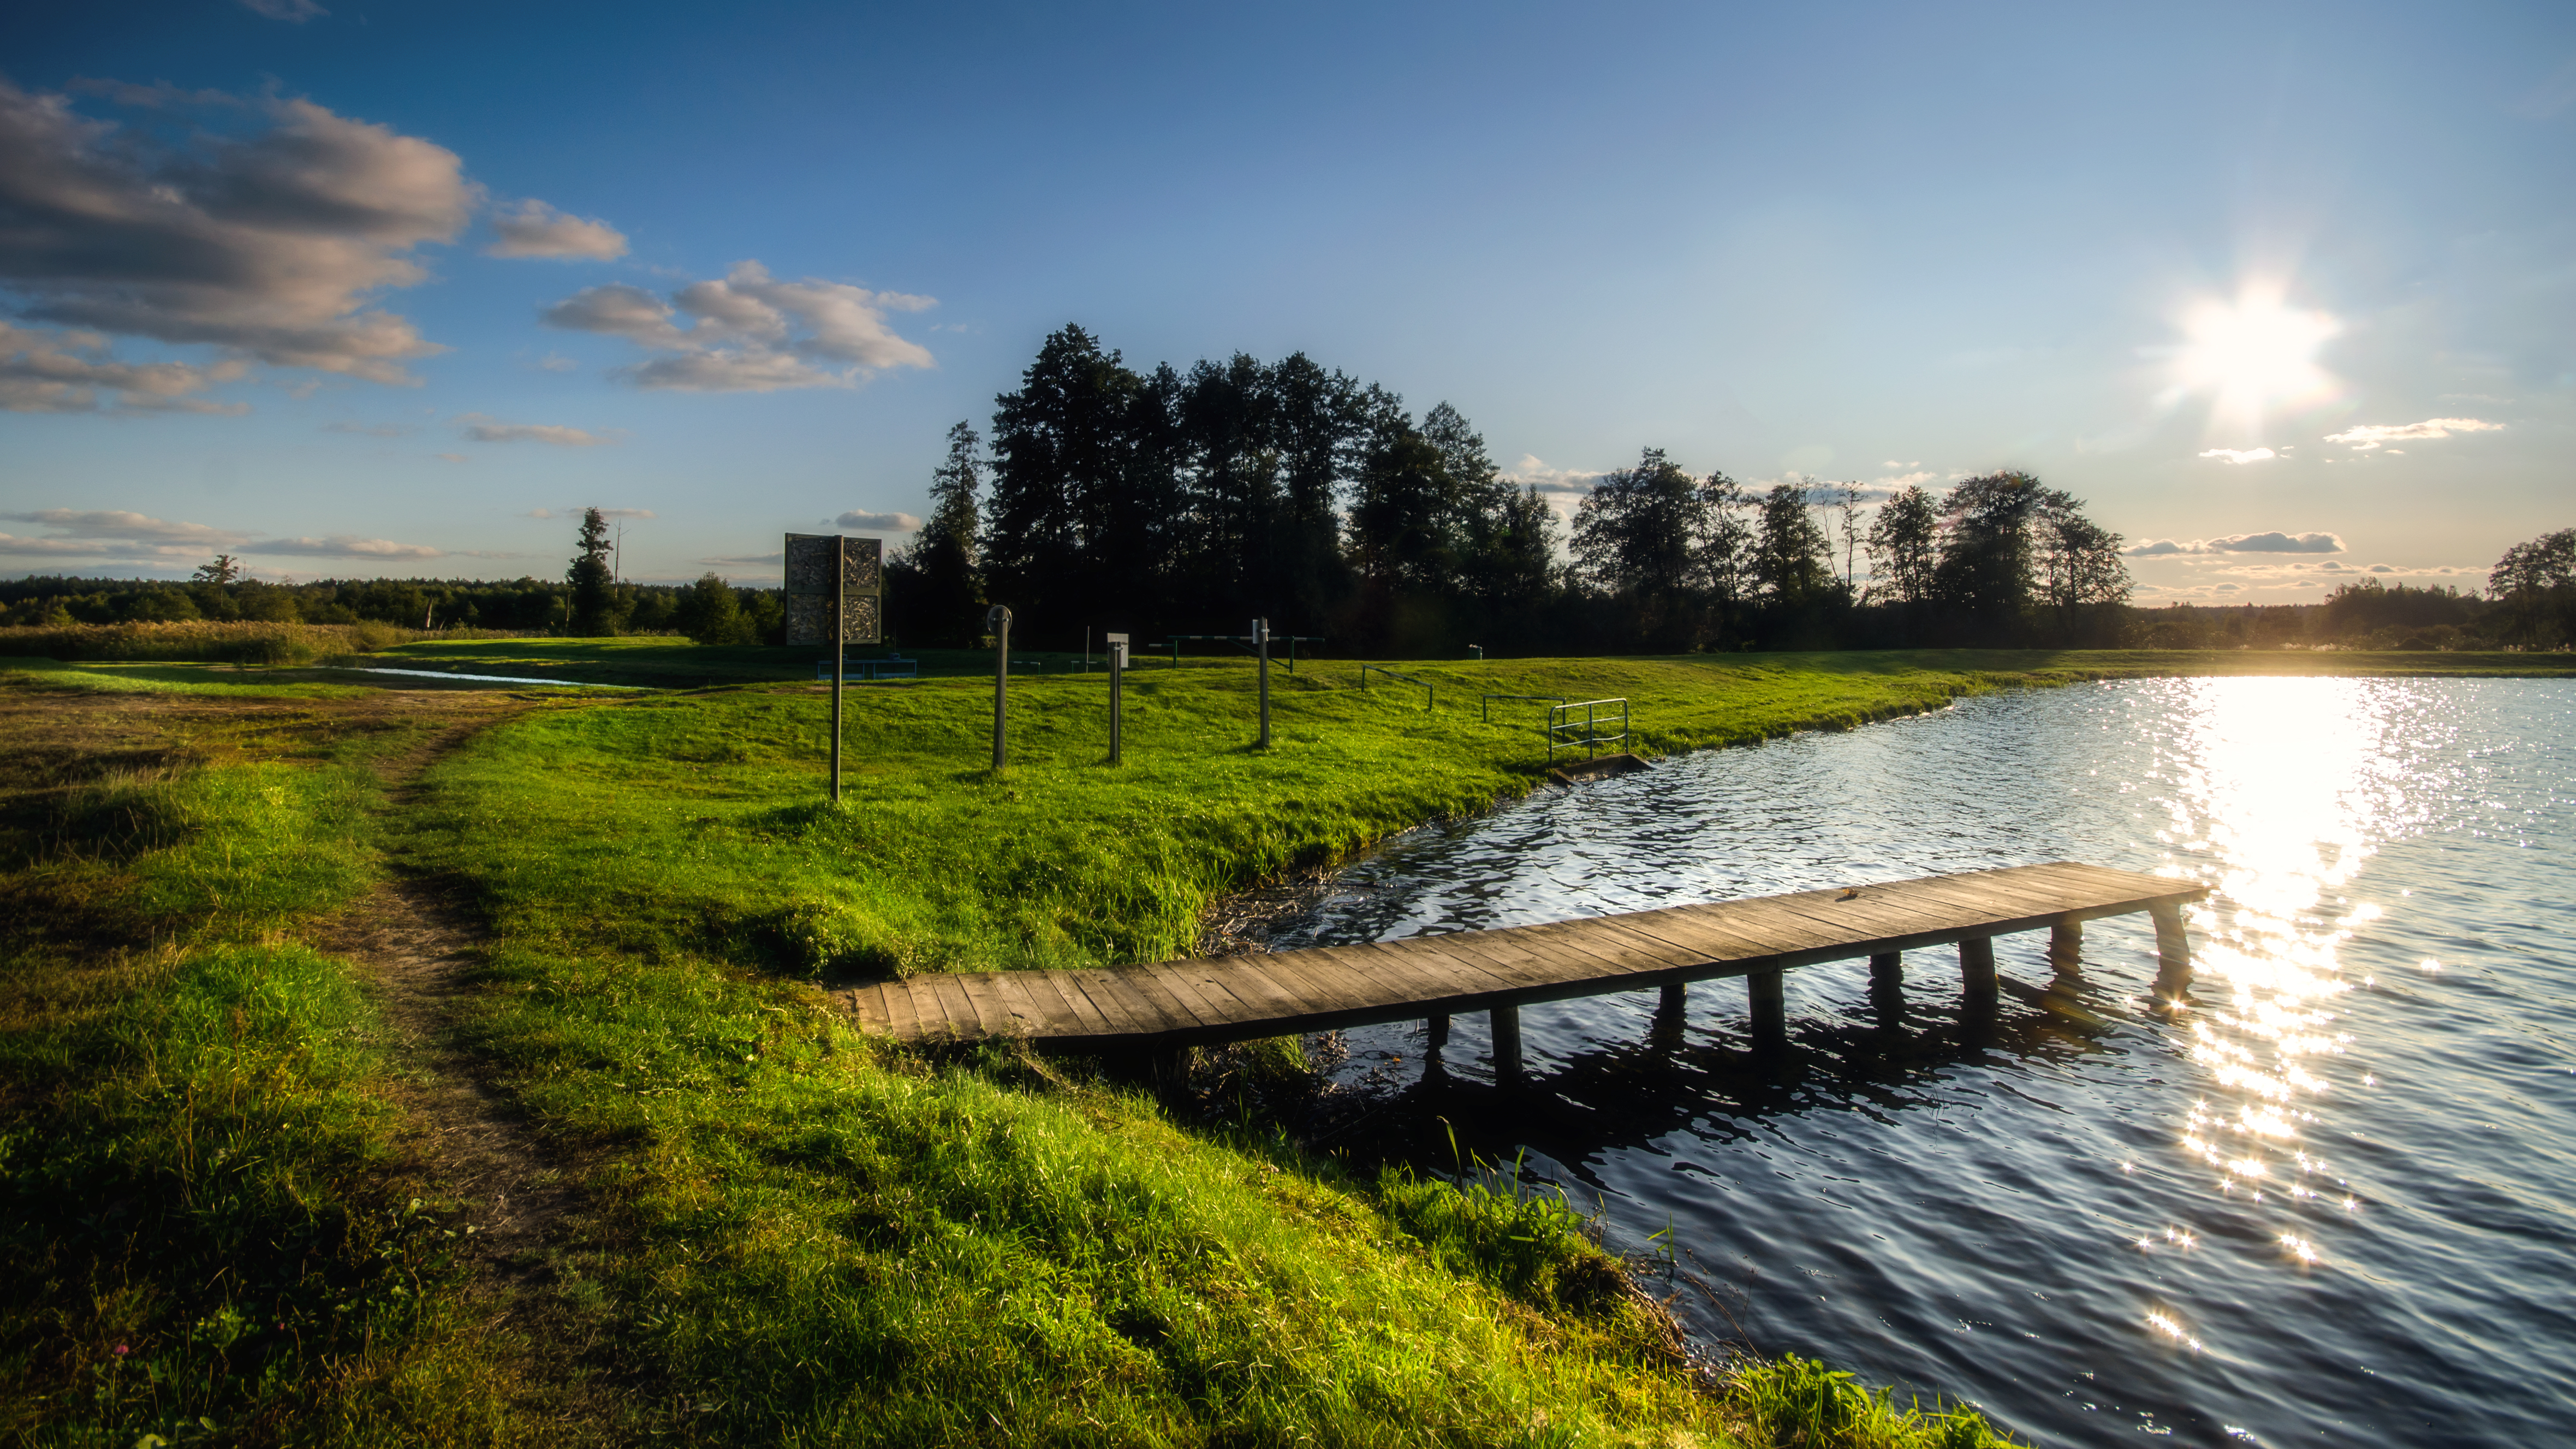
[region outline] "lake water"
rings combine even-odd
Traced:
[[[1789,972],[1790,1053],[1769,1067],[1751,1052],[1740,980],[1694,986],[1680,1034],[1655,1031],[1652,992],[1525,1008],[1526,1089],[1508,1096],[1493,1086],[1483,1017],[1465,1017],[1434,1060],[1418,1026],[1355,1030],[1339,1079],[1380,1101],[1341,1141],[1447,1166],[1450,1142],[1562,1185],[1632,1253],[1677,1242],[1711,1288],[1676,1303],[1696,1334],[1829,1358],[1871,1380],[1952,1392],[2041,1443],[2096,1443],[2143,1431],[2187,1443],[2576,1443],[2576,863],[2576,681],[2216,679],[2128,682],[1979,697],[1932,716],[1694,756],[1392,841],[1273,945],[1346,943],[2062,858],[2189,876],[2216,888],[2191,919],[2197,977],[2191,1009],[2167,1017],[2147,998],[2156,954],[2144,915],[2091,923],[2080,976],[2052,982],[2044,932],[1997,940],[2006,992],[1990,1019],[1966,1015],[1953,949],[1909,954],[1901,1009],[1873,1004],[1862,961]]]

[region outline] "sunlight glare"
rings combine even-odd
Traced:
[[[2186,309],[2181,322],[2187,341],[2176,356],[2176,382],[2179,392],[2209,396],[2213,401],[2212,431],[2230,436],[2258,437],[2266,414],[2278,408],[2324,401],[2335,381],[2315,360],[2320,347],[2342,329],[2336,319],[2324,312],[2288,307],[2280,284],[2256,283],[2243,287],[2233,302],[2205,298]]]

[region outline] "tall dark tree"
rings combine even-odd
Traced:
[[[1067,326],[1049,337],[1025,374],[1019,391],[998,397],[992,437],[992,485],[983,541],[986,588],[991,597],[1014,608],[1028,639],[1058,641],[1075,635],[1105,607],[1124,602],[1141,583],[1136,569],[1157,563],[1140,544],[1158,524],[1137,506],[1131,424],[1143,381],[1080,326]]]
[[[1240,610],[1262,611],[1274,605],[1277,588],[1270,545],[1283,511],[1280,455],[1274,440],[1276,404],[1270,371],[1249,355],[1238,353],[1225,364],[1202,360],[1190,369],[1178,398],[1178,418],[1183,448],[1187,528],[1181,544],[1186,591],[1213,607],[1228,602]]]
[[[980,634],[985,603],[979,546],[982,469],[979,434],[962,420],[950,428],[948,457],[934,472],[930,489],[931,513],[903,558],[911,571],[906,612],[921,643],[958,647],[972,645]]]
[[[1379,587],[1431,597],[1453,593],[1459,577],[1464,539],[1461,489],[1446,467],[1441,448],[1400,415],[1381,429],[1370,450],[1349,511],[1348,533],[1353,561],[1364,578]]]
[[[193,575],[194,581],[219,585],[230,585],[241,579],[243,572],[237,557],[227,554],[218,554],[212,561],[199,567]]]
[[[1578,576],[1586,585],[1611,597],[1627,619],[1626,631],[1653,647],[1686,648],[1697,631],[1695,587],[1705,559],[1699,546],[1710,530],[1709,508],[1700,485],[1660,449],[1647,448],[1634,467],[1606,473],[1578,507],[1571,536]]]
[[[1279,617],[1320,626],[1347,599],[1352,581],[1340,549],[1340,504],[1347,480],[1358,468],[1364,437],[1359,386],[1345,374],[1325,369],[1301,352],[1275,363],[1269,374],[1273,444],[1278,458],[1281,505],[1268,546],[1278,594],[1269,607]]]
[[[1809,490],[1799,482],[1776,484],[1760,503],[1752,551],[1751,571],[1766,605],[1779,614],[1794,614],[1838,601],[1840,586],[1831,562],[1829,540],[1809,509]]]
[[[1874,601],[1915,607],[1933,598],[1935,566],[1938,560],[1940,512],[1930,494],[1918,486],[1908,485],[1879,507],[1865,538],[1874,579],[1869,591]]]
[[[2035,524],[2048,501],[2048,492],[2034,476],[2018,472],[2003,472],[1964,480],[1944,500],[1943,536],[1935,574],[1935,589],[1944,602],[1971,616],[1997,623],[2018,619],[2030,605],[2034,584]]]
[[[2556,531],[2509,548],[2489,575],[2488,593],[2500,605],[2506,638],[2527,647],[2543,647],[2576,636],[2576,528]]]
[[[2127,603],[2133,583],[2120,553],[2121,536],[2099,527],[2080,512],[2081,502],[2062,492],[2052,491],[2039,517],[2036,569],[2039,597],[2066,622],[2079,611]]]
[[[567,577],[570,587],[568,631],[576,636],[595,637],[616,632],[616,601],[609,556],[614,546],[608,525],[599,508],[586,508],[578,537],[578,552],[570,561]]]

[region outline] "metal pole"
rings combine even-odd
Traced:
[[[1270,749],[1272,742],[1268,665],[1269,661],[1269,631],[1266,619],[1257,619],[1252,622],[1258,656],[1259,684],[1259,713],[1260,719],[1259,748]]]
[[[1123,675],[1128,649],[1128,638],[1125,634],[1111,633],[1105,636],[1109,677],[1109,764],[1116,765],[1122,763],[1123,690]]]
[[[832,636],[834,652],[834,669],[831,711],[830,800],[837,806],[842,798],[843,689],[845,668],[846,572],[846,539],[835,536],[833,548]]]
[[[996,636],[996,658],[994,696],[992,767],[997,773],[1005,767],[1007,758],[1007,697],[1009,633],[1012,616],[1007,606],[995,605],[988,610],[987,624]]]

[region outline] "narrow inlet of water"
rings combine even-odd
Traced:
[[[1412,832],[1355,867],[1273,946],[1349,943],[2062,858],[2190,876],[2215,888],[2194,914],[2195,1008],[2171,1020],[2150,1008],[2155,943],[2144,916],[2092,923],[2079,976],[2053,980],[2043,932],[1997,942],[2007,990],[1991,1018],[1965,1013],[1953,950],[1913,953],[1902,1003],[1872,1002],[1865,962],[1805,968],[1787,977],[1792,1050],[1774,1064],[1752,1053],[1740,981],[1694,987],[1679,1032],[1656,1030],[1652,992],[1525,1008],[1526,1088],[1496,1088],[1482,1017],[1461,1018],[1446,1050],[1429,1055],[1419,1026],[1354,1030],[1338,1081],[1377,1100],[1344,1141],[1446,1169],[1456,1142],[1604,1213],[1612,1247],[1645,1254],[1675,1242],[1711,1292],[1687,1287],[1677,1304],[1695,1334],[1828,1358],[1869,1378],[1961,1395],[2039,1442],[2092,1443],[2134,1431],[2210,1443],[2542,1444],[2576,1438],[2576,1056],[2568,1021],[2576,1000],[2576,683],[2562,681],[2226,679],[2112,683],[1975,698],[1937,715],[1670,760],[1649,773],[1542,795],[1457,827]]]

